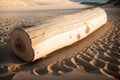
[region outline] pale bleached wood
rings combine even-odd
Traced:
[[[30,27],[32,28],[26,30],[27,33],[29,33],[30,38],[34,38],[45,33],[50,32],[48,31],[53,31],[54,30],[62,27],[65,26],[78,23],[79,22],[83,22],[85,20],[89,19],[90,17],[95,18],[94,15],[97,16],[99,13],[99,15],[103,14],[101,15],[105,14],[104,11],[105,10],[100,10],[100,8],[94,8],[96,9],[91,9],[81,12],[75,13],[70,15],[60,16],[54,19],[46,21],[46,23],[42,25],[34,27]]]
[[[16,55],[25,61],[33,61],[37,59],[41,58],[56,50],[72,44],[84,38],[94,31],[100,27],[104,24],[105,24],[107,20],[107,16],[104,10],[100,8],[96,8],[92,9],[89,9],[82,12],[79,12],[72,14],[61,16],[55,18],[50,20],[47,20],[44,24],[29,28],[24,30],[18,29],[13,31],[11,35],[11,46]]]

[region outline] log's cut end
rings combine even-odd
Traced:
[[[26,34],[27,33],[20,29],[16,29],[12,32],[11,37],[10,44],[12,48],[13,52],[14,50],[15,55],[16,55],[23,60],[28,62],[33,60],[34,56],[34,52],[31,46],[31,40],[30,40],[28,35]]]

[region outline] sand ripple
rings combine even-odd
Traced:
[[[75,69],[76,69],[84,73],[102,74],[107,76],[113,79],[120,79],[120,20],[119,13],[115,14],[108,11],[108,27],[111,27],[111,29],[105,34],[92,44],[83,51],[81,52],[80,50],[76,55],[72,55],[72,57],[69,57],[62,60],[58,62],[56,62],[57,60],[44,66],[45,67],[37,66],[33,66],[32,64],[32,68],[28,68],[30,67],[30,64],[27,64],[22,66],[15,64],[8,64],[8,66],[3,65],[0,65],[0,75],[5,73],[12,72],[16,72],[24,71],[25,68],[26,72],[28,70],[33,74],[40,77],[49,74],[55,75],[57,76],[62,75],[65,73],[71,72]],[[5,44],[5,42],[7,42],[9,38],[9,35],[13,29],[17,27],[21,28],[25,28],[30,27],[39,23],[39,24],[42,23],[41,17],[36,15],[32,15],[31,17],[25,16],[27,15],[23,16],[23,15],[18,17],[18,15],[13,15],[12,18],[9,14],[9,16],[1,17],[0,15],[0,44]],[[33,64],[35,64],[34,62]]]
[[[120,18],[118,18],[114,17],[117,18],[108,24],[111,24],[112,25],[112,29],[101,38],[95,42],[84,51],[79,53],[78,54],[73,56],[73,57],[66,59],[65,58],[62,62],[58,62],[50,64],[47,67],[48,73],[53,73],[51,74],[59,75],[63,73],[72,71],[72,70],[77,68],[78,69],[82,72],[87,73],[85,72],[90,73],[100,73],[112,78],[116,79],[120,79],[120,30],[119,32],[120,28],[120,23],[119,25],[120,20],[119,20]],[[115,20],[117,19],[118,21]]]

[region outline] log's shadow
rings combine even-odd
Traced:
[[[14,55],[14,53],[10,47],[11,46],[7,44],[7,45],[0,46],[0,64],[11,63],[23,63],[23,61],[19,59],[18,58],[18,57]]]

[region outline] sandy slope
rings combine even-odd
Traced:
[[[13,29],[17,27],[22,28],[26,28],[30,27],[34,25],[41,24],[47,19],[58,16],[59,15],[67,14],[70,12],[63,13],[67,10],[54,13],[54,11],[50,13],[39,13],[42,11],[38,11],[34,12],[33,11],[18,13],[20,12],[6,13],[0,13],[0,45],[4,45],[0,48],[0,80],[47,80],[45,79],[59,80],[64,79],[68,80],[72,79],[77,80],[83,79],[81,80],[112,80],[119,79],[120,77],[120,52],[119,54],[120,46],[119,48],[120,40],[119,36],[120,34],[120,9],[110,8],[106,8],[104,7],[107,13],[108,17],[108,22],[103,26],[99,29],[90,35],[86,38],[70,46],[66,47],[54,52],[50,55],[44,59],[40,59],[32,63],[25,63],[17,57],[15,56],[6,42],[9,40],[10,34]],[[72,10],[71,8],[70,13],[72,13],[76,11]]]
[[[0,0],[0,8],[13,8],[20,7],[24,7],[28,6],[26,7],[31,6],[40,6],[42,4],[43,5],[48,4],[46,5],[51,4],[61,4],[61,3],[63,4],[68,3],[73,3],[71,1],[65,0]]]
[[[53,3],[51,4],[56,3],[70,3],[72,1],[66,0],[28,0],[31,1],[39,3]]]
[[[0,8],[11,8],[18,7],[31,6],[38,6],[38,4],[28,1],[20,0],[0,0]]]
[[[29,11],[33,10],[33,12],[38,10],[56,10],[61,9],[59,10],[66,9],[74,9],[81,8],[79,9],[83,8],[87,8],[91,6],[89,5],[85,5],[69,1],[70,0],[64,0],[66,1],[62,0],[54,0],[56,1],[52,0],[1,0],[0,7],[0,13],[2,10],[2,12],[6,11],[4,12],[8,11],[6,12],[11,11],[16,11],[14,12],[21,11],[26,11],[31,10]]]

